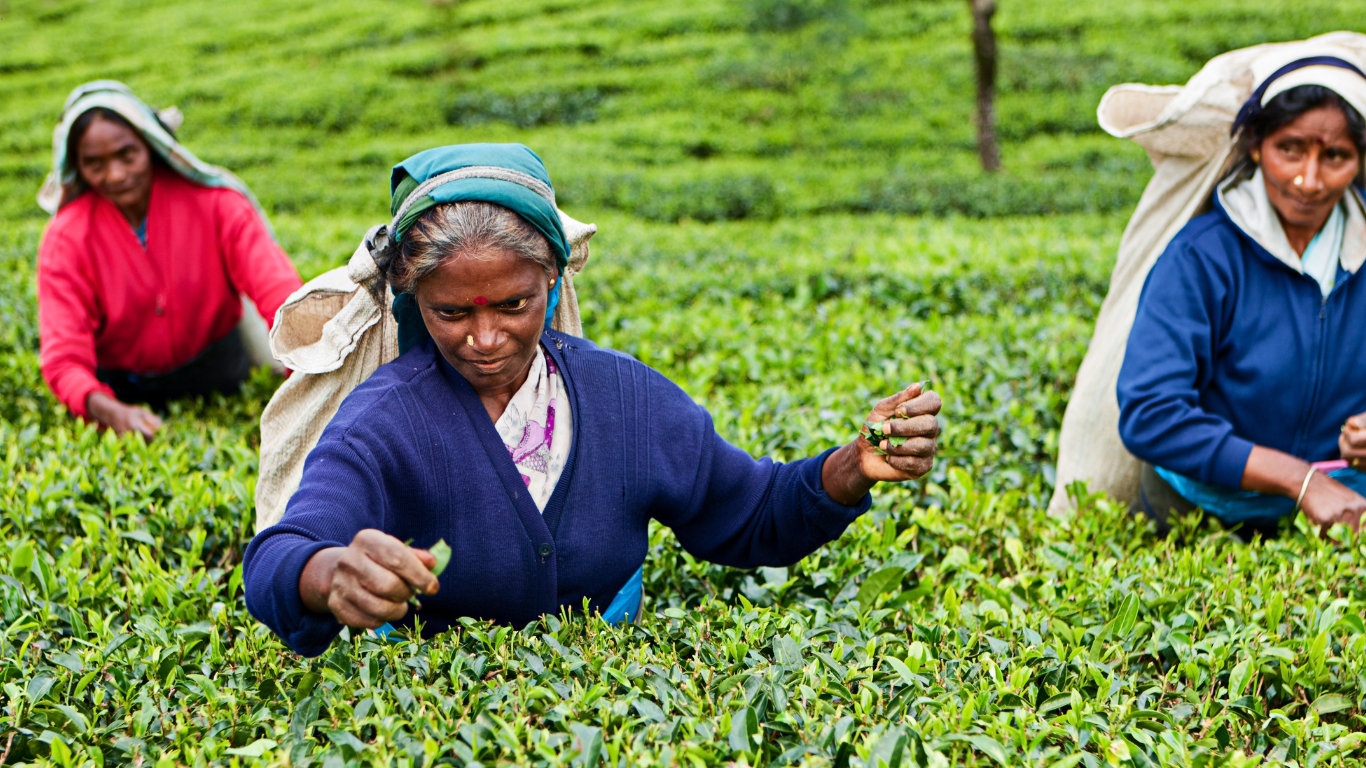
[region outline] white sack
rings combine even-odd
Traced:
[[[1090,492],[1102,491],[1126,503],[1138,497],[1141,462],[1126,451],[1118,432],[1117,380],[1140,295],[1149,271],[1170,241],[1190,219],[1208,210],[1215,185],[1242,157],[1229,133],[1240,108],[1255,88],[1252,63],[1264,55],[1287,56],[1286,61],[1303,58],[1291,49],[1304,48],[1304,56],[1314,55],[1321,46],[1337,46],[1366,59],[1366,35],[1336,31],[1304,41],[1262,45],[1226,53],[1211,60],[1184,86],[1117,85],[1107,91],[1098,108],[1099,125],[1113,136],[1134,140],[1146,150],[1155,171],[1122,237],[1110,283],[1086,357],[1080,368],[1060,432],[1056,487],[1048,511],[1057,514],[1072,509],[1065,487],[1078,479],[1086,482]]]

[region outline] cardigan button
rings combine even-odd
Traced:
[[[538,553],[542,558],[548,558],[553,552],[553,548],[551,544],[547,543],[544,543],[539,546]]]

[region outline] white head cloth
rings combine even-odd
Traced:
[[[1339,66],[1316,64],[1293,70],[1281,76],[1267,86],[1260,103],[1263,107],[1276,96],[1293,88],[1304,85],[1320,85],[1337,93],[1361,115],[1366,117],[1366,79],[1357,73]],[[1283,67],[1299,60],[1317,57],[1333,57],[1343,60],[1366,72],[1366,67],[1354,53],[1342,47],[1307,42],[1302,44],[1273,49],[1253,62],[1251,67],[1256,87],[1260,87],[1266,80]]]

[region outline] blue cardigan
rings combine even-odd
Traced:
[[[1290,269],[1239,229],[1216,200],[1214,210],[1187,223],[1155,263],[1142,292],[1117,386],[1121,436],[1128,450],[1142,460],[1205,483],[1238,489],[1253,444],[1277,449],[1309,461],[1337,459],[1340,427],[1349,416],[1366,411],[1366,280],[1339,267],[1337,283],[1325,300],[1315,279]]]
[[[644,561],[651,517],[672,528],[682,546],[696,557],[736,567],[791,565],[837,536],[872,503],[867,495],[856,507],[845,507],[825,495],[820,478],[825,455],[784,465],[753,458],[716,435],[709,413],[662,375],[624,354],[599,348],[582,339],[547,331],[540,341],[561,370],[569,393],[574,425],[573,442],[563,473],[543,514],[536,507],[476,392],[427,341],[381,368],[347,397],[305,463],[301,484],[278,524],[257,534],[243,560],[247,609],[302,655],[321,654],[341,627],[331,615],[311,613],[302,604],[297,584],[305,564],[321,548],[347,545],[360,529],[375,528],[424,548],[443,538],[454,550],[437,594],[423,597],[420,619],[435,632],[466,616],[519,626],[561,609],[605,608]]]

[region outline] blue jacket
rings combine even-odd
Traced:
[[[682,546],[695,556],[734,567],[790,565],[836,537],[871,504],[867,496],[855,507],[842,506],[823,493],[821,471],[825,455],[784,465],[753,458],[716,435],[709,414],[668,379],[634,359],[575,337],[547,331],[541,341],[565,378],[574,424],[573,443],[561,478],[543,514],[536,507],[477,394],[427,340],[380,369],[348,396],[306,461],[301,483],[280,523],[256,535],[245,554],[244,577],[247,609],[302,655],[319,655],[341,628],[332,616],[308,612],[297,587],[304,564],[321,548],[346,545],[362,529],[375,528],[424,548],[443,538],[454,550],[437,594],[422,597],[421,620],[436,632],[467,616],[519,626],[562,608],[579,609],[588,597],[593,610],[603,610],[644,561],[651,517],[672,528]]]
[[[1349,416],[1366,411],[1366,280],[1339,267],[1336,285],[1325,300],[1314,278],[1295,272],[1246,235],[1215,200],[1215,210],[1190,221],[1174,238],[1152,268],[1142,292],[1117,386],[1121,436],[1128,450],[1142,460],[1205,483],[1238,489],[1252,446],[1261,444],[1313,462],[1339,458],[1339,429]]]

